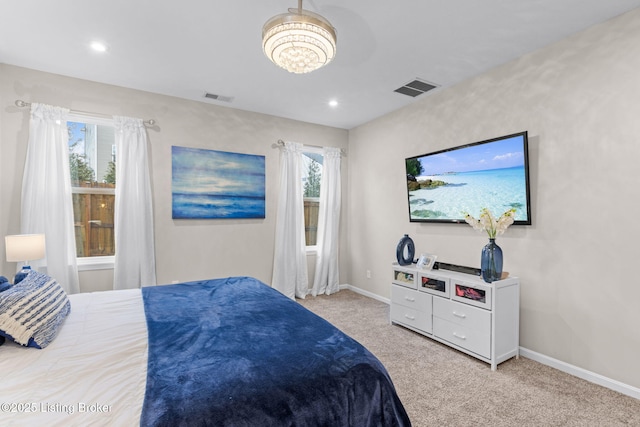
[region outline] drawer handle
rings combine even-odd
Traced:
[[[453,315],[460,318],[466,318],[466,314],[462,313],[458,313],[455,311],[453,311]]]
[[[405,300],[412,302],[415,302],[415,298],[411,297],[405,296]]]
[[[462,340],[466,340],[466,336],[462,335],[457,334],[459,333],[453,332],[453,335],[457,338],[461,339]]]
[[[409,319],[410,320],[415,320],[415,316],[411,316],[407,314],[405,314],[405,318]]]

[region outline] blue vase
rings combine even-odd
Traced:
[[[410,265],[413,263],[415,252],[415,247],[413,241],[406,233],[403,238],[398,243],[396,252],[398,264],[403,266]]]
[[[495,243],[495,239],[489,239],[489,243],[482,249],[481,260],[481,272],[483,280],[490,283],[494,281],[500,280],[502,274],[503,260],[503,256],[502,249]]]

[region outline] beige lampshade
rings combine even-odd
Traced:
[[[41,259],[45,257],[45,234],[24,234],[22,235],[9,235],[5,236],[6,254],[7,262],[24,262]]]

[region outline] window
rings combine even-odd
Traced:
[[[320,190],[322,175],[323,156],[321,150],[310,150],[306,147],[309,151],[303,152],[303,168],[302,172],[304,209],[306,246],[315,246],[317,243],[317,238],[318,218],[320,202]]]
[[[109,121],[92,120],[73,117],[67,123],[69,134],[69,158],[73,204],[77,258],[115,256],[114,232],[114,209],[116,180],[115,171],[115,134],[113,124]]]

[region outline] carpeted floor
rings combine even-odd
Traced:
[[[400,397],[415,427],[438,426],[640,426],[640,401],[551,368],[526,358],[512,359],[499,365],[498,370],[492,372],[487,364],[406,329],[389,323],[389,305],[347,290],[343,290],[331,296],[308,297],[304,300],[298,300],[302,305],[329,321],[365,346],[383,362],[390,374]]]

